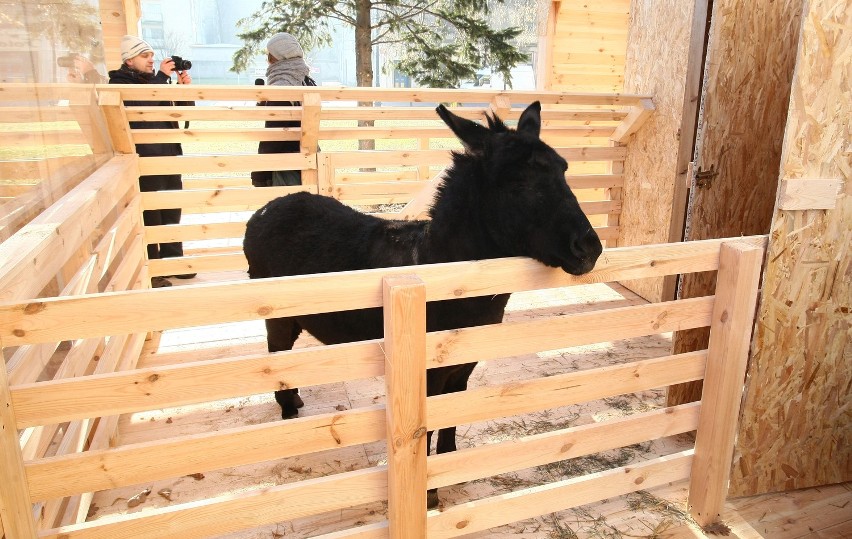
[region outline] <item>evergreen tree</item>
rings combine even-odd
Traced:
[[[489,6],[487,0],[266,0],[256,13],[238,22],[246,31],[239,34],[245,45],[234,54],[232,71],[241,72],[247,68],[253,57],[262,51],[268,38],[278,32],[287,32],[296,36],[307,49],[330,42],[330,21],[337,20],[355,27],[356,79],[359,86],[373,86],[372,52],[375,45],[388,44],[403,52],[394,65],[398,70],[409,75],[421,85],[435,87],[458,87],[461,81],[474,79],[477,69],[484,66],[502,74],[507,82],[511,80],[510,68],[530,58],[511,43],[522,32],[518,27],[495,28],[488,23]]]

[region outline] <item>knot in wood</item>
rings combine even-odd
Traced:
[[[426,434],[426,428],[424,427],[419,427],[413,434],[413,439],[417,439],[421,437]]]

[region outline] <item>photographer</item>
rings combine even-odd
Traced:
[[[69,70],[65,80],[74,83],[82,83],[97,84],[106,82],[106,78],[97,71],[92,61],[84,56],[77,54],[69,54],[71,55],[61,57],[57,59],[58,66]]]
[[[175,70],[175,63],[171,57],[161,61],[159,71],[154,72],[154,52],[151,46],[143,40],[133,36],[126,35],[122,38],[120,50],[123,63],[119,69],[109,72],[109,84],[171,84],[171,74],[177,71],[178,84],[190,84],[192,79],[187,70],[192,64],[186,61],[181,61],[183,70]],[[140,190],[144,192],[182,189],[181,174],[159,175],[139,176]],[[179,224],[181,216],[181,208],[171,209],[149,210],[143,211],[143,223],[148,226]],[[183,154],[180,143],[160,143],[156,144],[136,144],[136,151],[141,157],[158,156],[178,156]],[[151,244],[147,246],[148,259],[154,259],[183,256],[182,242],[172,242],[171,243]],[[179,129],[178,123],[169,121],[150,121],[146,122],[130,122],[130,129]],[[194,102],[146,101],[124,101],[125,106],[152,106],[194,105]],[[171,286],[172,284],[167,278],[158,276],[151,279],[153,288]],[[194,278],[196,273],[168,276],[183,279]]]

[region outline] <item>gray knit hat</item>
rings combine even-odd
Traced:
[[[274,35],[269,41],[267,45],[267,51],[277,60],[281,60],[299,57],[303,57],[303,50],[295,37],[290,34],[281,32]]]
[[[123,62],[145,52],[154,52],[150,44],[143,40],[137,37],[129,35],[124,35],[120,44],[121,60]]]

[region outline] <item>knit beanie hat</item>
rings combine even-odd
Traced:
[[[121,41],[120,48],[122,63],[144,52],[154,52],[150,44],[143,40],[137,37],[129,35],[124,35]]]
[[[303,57],[303,52],[302,48],[294,36],[290,34],[281,32],[274,35],[269,41],[267,45],[267,51],[277,60],[281,60],[299,57]]]

